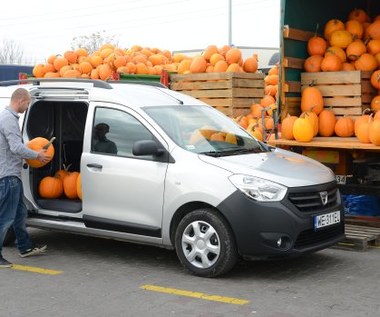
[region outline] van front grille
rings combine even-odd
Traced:
[[[338,191],[337,187],[333,187],[335,188],[331,188],[323,190],[302,192],[293,192],[289,193],[288,198],[297,209],[302,212],[317,212],[322,210],[327,209],[336,205],[338,201]],[[323,199],[324,193],[322,192],[327,192],[327,200],[323,205]]]

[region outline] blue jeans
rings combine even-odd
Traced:
[[[0,179],[0,255],[2,249],[4,238],[9,228],[13,225],[14,230],[16,237],[16,245],[20,252],[23,252],[33,247],[33,244],[26,229],[27,210],[23,200],[23,189],[21,181],[18,177],[10,176]]]

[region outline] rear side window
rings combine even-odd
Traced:
[[[121,110],[99,107],[95,110],[95,119],[93,124],[91,149],[93,153],[109,155],[125,156],[129,157],[133,156],[132,151],[133,143],[140,140],[152,140],[153,136],[147,128],[133,116]]]

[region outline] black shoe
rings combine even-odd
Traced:
[[[26,257],[36,255],[41,254],[45,252],[47,248],[47,245],[42,245],[44,246],[34,246],[34,247],[27,250],[23,252],[20,252],[20,256],[22,257]]]
[[[8,268],[12,267],[12,263],[8,261],[5,259],[0,255],[0,268]]]

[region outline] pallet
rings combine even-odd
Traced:
[[[342,248],[346,248],[351,245],[353,249],[359,251],[367,251],[369,246],[380,246],[380,228],[369,227],[356,225],[352,225],[346,224],[345,229],[345,240],[339,243],[337,247]]]
[[[312,84],[321,91],[324,101],[325,108],[332,108],[337,117],[346,116],[352,117],[354,119],[362,115],[363,111],[370,107],[371,100],[376,93],[376,90],[370,85],[370,79],[372,72],[352,71],[340,71],[338,72],[331,72],[301,73],[301,90]]]
[[[170,75],[170,89],[192,96],[216,108],[225,114],[234,117],[241,115],[247,115],[250,111],[250,106],[254,103],[258,103],[264,95],[264,74],[258,73],[200,73],[198,74],[181,74],[183,75],[174,74]]]

